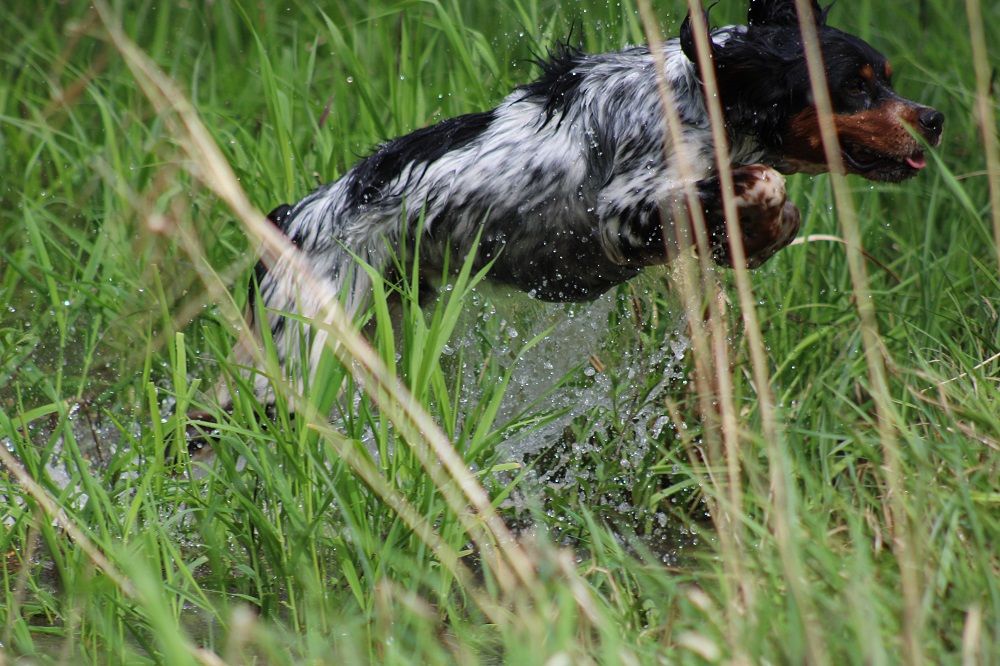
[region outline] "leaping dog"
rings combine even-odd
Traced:
[[[269,216],[287,235],[353,314],[368,306],[371,282],[359,259],[383,274],[392,273],[394,253],[412,257],[419,244],[420,270],[430,279],[440,277],[448,255],[454,267],[475,248],[475,267],[490,266],[488,278],[548,301],[588,301],[638,274],[644,267],[670,262],[679,252],[675,224],[691,224],[676,204],[684,200],[684,183],[676,153],[666,150],[659,76],[672,90],[716,263],[731,264],[712,137],[689,19],[679,37],[663,44],[661,73],[647,46],[593,55],[562,45],[543,64],[540,78],[516,89],[492,110],[456,117],[385,143],[335,181],[323,186],[292,206],[280,206]],[[733,173],[748,268],[759,266],[792,240],[801,222],[798,208],[786,198],[783,174],[827,171],[794,0],[750,0],[747,25],[713,29],[709,36],[729,144],[729,168]],[[940,112],[896,95],[891,84],[892,70],[885,57],[861,39],[826,24],[827,12],[812,1],[845,169],[872,181],[903,181],[927,166],[917,134],[933,146],[940,142],[944,118]],[[314,318],[321,309],[320,295],[302,292],[288,266],[279,263],[256,271],[260,297],[267,310],[257,325],[268,325],[283,365],[300,357],[301,331],[286,325],[285,312]],[[254,383],[259,392],[267,392],[263,374]],[[319,349],[307,356],[315,369]]]

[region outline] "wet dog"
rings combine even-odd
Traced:
[[[294,204],[277,207],[270,216],[354,315],[368,306],[372,282],[360,262],[387,276],[394,270],[394,256],[412,256],[419,245],[420,269],[429,284],[440,278],[448,257],[453,267],[474,251],[475,268],[490,266],[488,278],[548,301],[587,301],[637,275],[645,267],[669,262],[679,253],[676,224],[691,224],[683,213],[684,184],[677,152],[666,149],[659,76],[670,86],[682,124],[689,168],[693,171],[715,261],[731,264],[712,137],[690,19],[679,37],[663,44],[664,71],[658,72],[648,47],[594,55],[562,45],[541,64],[541,77],[512,91],[495,109],[452,118],[383,144],[343,175]],[[717,28],[709,36],[729,144],[728,169],[732,169],[748,268],[759,266],[791,241],[799,229],[800,211],[786,198],[783,174],[827,170],[794,0],[750,0],[747,25]],[[918,136],[934,146],[940,141],[944,117],[939,111],[899,97],[892,88],[892,70],[885,57],[861,39],[827,25],[826,12],[812,2],[844,163],[849,172],[874,181],[902,181],[927,166]],[[255,282],[266,311],[256,325],[269,327],[280,360],[287,368],[303,357],[314,369],[319,349],[303,354],[301,328],[287,325],[286,312],[314,319],[325,295],[303,292],[287,265],[259,266]],[[254,385],[264,395],[268,382],[261,374]]]

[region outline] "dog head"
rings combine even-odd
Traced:
[[[729,30],[713,44],[712,51],[720,95],[731,135],[753,135],[768,154],[766,160],[783,172],[819,173],[828,170],[803,46],[795,0],[750,0],[747,26]],[[932,146],[940,143],[945,116],[936,110],[902,98],[892,89],[892,69],[886,58],[864,40],[826,25],[827,12],[814,0],[810,0],[834,112],[834,121],[846,170],[872,180],[897,182],[913,176],[926,166],[923,149],[914,134],[920,135]],[[686,56],[697,62],[694,38],[689,16],[682,27],[681,42]]]

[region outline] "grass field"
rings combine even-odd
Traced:
[[[29,663],[457,663],[566,664],[713,663],[998,663],[1000,641],[1000,276],[989,181],[1000,189],[1000,170],[990,170],[980,121],[985,106],[997,117],[996,76],[1000,58],[1000,0],[977,0],[989,53],[977,57],[964,2],[839,1],[830,22],[873,41],[894,63],[897,90],[947,114],[945,139],[927,171],[903,185],[879,186],[852,178],[837,207],[830,176],[789,178],[790,194],[804,212],[803,235],[849,236],[853,210],[869,260],[860,284],[842,243],[816,240],[789,248],[750,277],[761,344],[729,272],[718,272],[725,313],[709,294],[712,347],[707,356],[682,275],[656,271],[588,308],[546,306],[478,288],[469,274],[422,311],[407,300],[396,330],[377,306],[369,338],[386,371],[401,378],[413,402],[388,377],[344,370],[354,348],[330,358],[295,419],[280,399],[273,420],[245,389],[227,415],[208,396],[219,375],[242,381],[226,359],[255,255],[223,176],[207,169],[182,114],[157,98],[137,56],[112,37],[117,25],[188,97],[251,203],[264,212],[338,175],[379,141],[452,115],[485,109],[537,72],[530,58],[569,33],[593,52],[646,41],[634,1],[432,0],[305,2],[115,2],[103,18],[84,1],[37,3],[8,0],[0,7],[0,489],[0,664]],[[183,442],[186,428],[217,428],[215,456],[192,461]],[[663,35],[676,34],[685,3],[665,0],[654,6]],[[723,0],[712,12],[713,23],[741,22],[743,1]],[[185,415],[196,408],[213,416],[192,425]]]

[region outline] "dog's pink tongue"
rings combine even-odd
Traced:
[[[926,159],[922,155],[917,157],[909,157],[905,160],[909,166],[915,169],[920,170],[926,167],[927,163]]]

